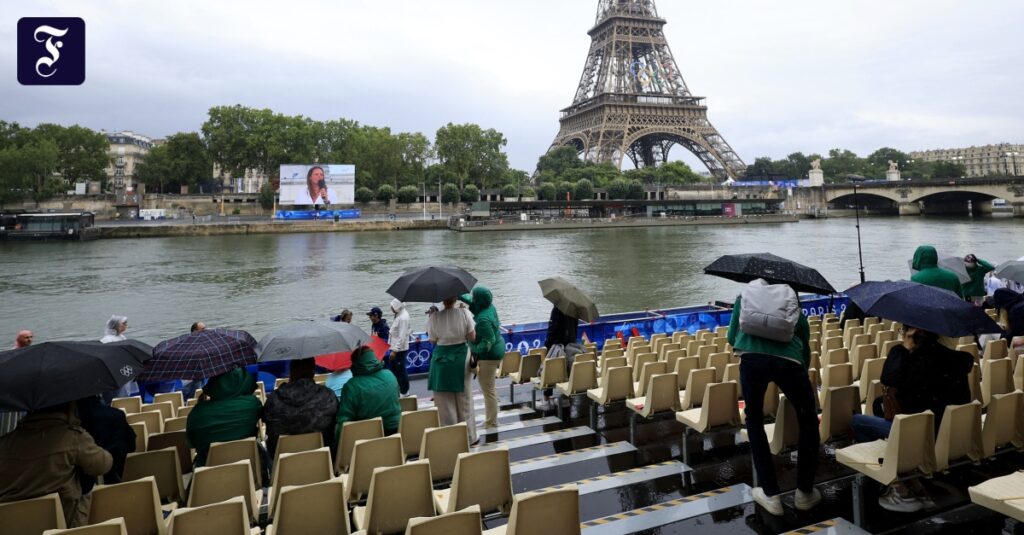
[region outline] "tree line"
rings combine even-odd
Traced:
[[[912,159],[908,154],[893,148],[886,147],[877,150],[866,157],[861,157],[852,151],[838,148],[830,150],[826,156],[815,154],[805,155],[801,152],[792,153],[784,159],[774,160],[768,157],[757,158],[747,169],[746,178],[751,180],[780,178],[793,179],[807,178],[813,160],[820,159],[826,182],[845,182],[852,178],[885,179],[890,161],[897,163],[902,179],[915,179],[924,180],[958,178],[966,175],[966,169],[963,164],[950,162],[929,162]]]
[[[109,145],[105,135],[77,125],[66,127],[54,124],[41,124],[34,128],[25,128],[16,123],[0,121],[0,208],[6,203],[20,202],[29,199],[38,203],[68,189],[69,185],[84,181],[105,180],[106,174],[105,170],[109,163],[108,149]]]

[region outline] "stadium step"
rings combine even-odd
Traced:
[[[581,527],[585,535],[620,535],[649,530],[697,516],[752,502],[751,489],[747,484],[738,484],[645,507],[596,519],[581,523]]]
[[[536,492],[542,492],[561,489],[569,485],[576,485],[580,495],[584,495],[627,486],[644,482],[663,477],[675,475],[681,475],[693,469],[678,461],[669,461],[663,463],[655,464],[612,473],[573,482],[551,486],[541,489],[537,489]]]
[[[515,475],[547,468],[611,456],[619,453],[636,452],[636,447],[626,441],[601,445],[528,459],[511,463],[511,474]]]
[[[575,438],[594,434],[594,432],[590,427],[583,426],[566,429],[534,434],[487,443],[472,448],[473,451],[485,451],[501,447],[505,447],[511,449],[537,445],[552,442],[559,440]]]
[[[560,419],[556,417],[546,417],[519,421],[503,425],[496,428],[484,429],[478,429],[478,436],[486,436],[533,427],[557,424],[561,423]]]
[[[787,532],[783,535],[808,535],[812,534],[835,535],[857,535],[870,533],[841,518],[836,518],[811,525]]]

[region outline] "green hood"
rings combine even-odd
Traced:
[[[384,364],[376,358],[375,353],[370,349],[364,348],[353,355],[351,369],[353,376],[368,375],[378,372],[384,368]]]
[[[493,302],[493,296],[490,290],[483,286],[476,286],[471,293],[471,300],[469,303],[470,312],[475,315],[491,306]]]
[[[256,380],[244,368],[237,368],[233,370],[210,379],[203,389],[204,394],[209,395],[211,399],[218,401],[248,395],[252,395],[256,388]]]
[[[922,245],[917,248],[914,254],[912,265],[912,268],[919,271],[925,269],[938,267],[938,255],[936,250],[933,246],[927,245]]]

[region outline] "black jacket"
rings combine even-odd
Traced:
[[[577,332],[579,320],[568,316],[561,312],[557,307],[553,307],[549,321],[545,343],[545,347],[549,349],[553,346],[560,344],[565,345],[577,342]]]
[[[123,411],[102,404],[98,397],[91,397],[77,401],[77,407],[82,426],[92,437],[98,446],[108,451],[114,460],[109,472],[103,476],[105,484],[120,483],[127,454],[135,452],[136,448],[136,436],[134,431],[127,422]],[[79,478],[82,488],[83,494],[88,493],[96,482],[96,478],[79,473]]]
[[[282,435],[291,435],[318,432],[322,432],[324,445],[333,448],[334,426],[339,402],[333,391],[316,383],[311,379],[301,379],[287,382],[275,389],[268,398],[263,410],[262,418],[265,422],[267,434],[267,448],[270,458],[274,458],[278,439]]]
[[[911,352],[900,344],[892,348],[884,365],[881,376],[881,384],[897,388],[896,397],[904,414],[910,414],[932,410],[935,416],[935,431],[937,432],[946,406],[970,403],[971,397],[968,375],[974,366],[973,358],[969,353],[952,350],[936,342]]]

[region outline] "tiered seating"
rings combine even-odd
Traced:
[[[65,518],[59,495],[55,493],[41,497],[14,502],[0,504],[0,533],[18,534],[25,533],[41,533],[46,530],[62,530],[66,528]]]
[[[170,535],[258,535],[262,532],[258,527],[250,528],[246,507],[243,498],[237,497],[228,500],[200,507],[174,510],[168,520]]]
[[[348,535],[350,531],[349,515],[347,509],[338,505],[345,500],[344,484],[338,480],[330,480],[324,482],[298,486],[287,486],[282,489],[273,515],[274,523],[267,526],[266,535],[298,535],[314,533],[320,535]]]
[[[69,529],[51,529],[42,532],[43,535],[128,535],[124,519],[118,518],[86,526]],[[11,532],[14,533],[23,533],[21,532]]]

